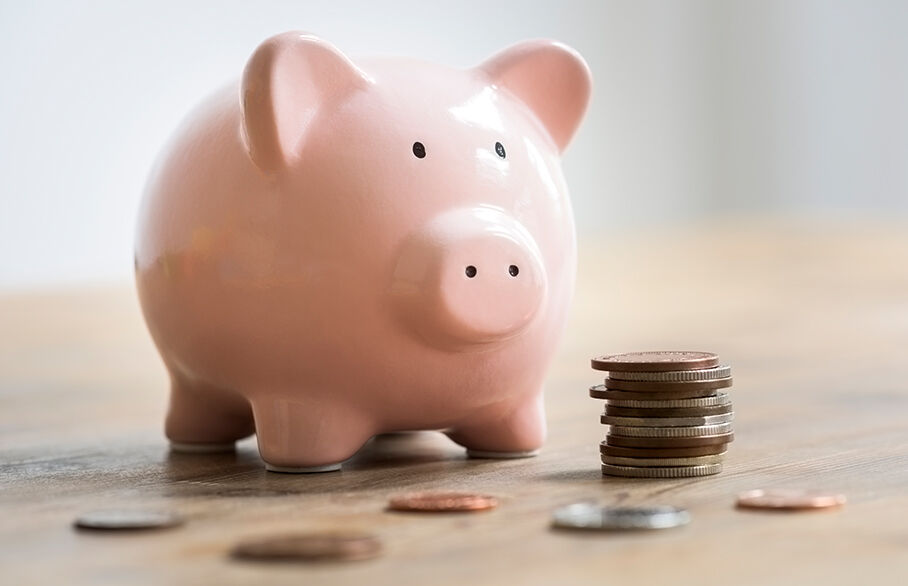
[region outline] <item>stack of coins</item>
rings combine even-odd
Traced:
[[[733,440],[732,422],[734,414],[729,396],[719,390],[732,387],[730,366],[722,366],[716,353],[667,351],[663,352],[640,352],[603,356],[592,359],[592,369],[609,372],[603,384],[590,387],[590,396],[605,400],[605,408],[600,421],[609,427],[606,438],[600,445],[602,472],[606,475],[639,478],[676,478],[705,476],[720,473],[727,444]]]

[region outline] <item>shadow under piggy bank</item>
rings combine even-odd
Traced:
[[[285,474],[269,472],[264,469],[254,441],[248,440],[238,443],[236,451],[213,454],[193,454],[170,452],[165,460],[166,495],[182,497],[267,497],[297,494],[310,494],[405,489],[409,486],[422,484],[442,473],[460,470],[464,472],[488,465],[492,461],[468,459],[462,449],[440,432],[404,432],[379,435],[373,438],[337,471],[311,474]]]

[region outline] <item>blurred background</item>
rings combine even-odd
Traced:
[[[239,75],[249,54],[262,39],[283,30],[304,29],[326,38],[349,55],[402,54],[468,68],[515,41],[535,37],[554,37],[580,50],[592,68],[596,86],[588,118],[564,156],[564,167],[574,198],[581,247],[602,232],[634,230],[642,226],[689,224],[727,217],[782,216],[796,222],[809,217],[891,217],[908,215],[908,3],[895,1],[558,1],[358,2],[249,1],[3,2],[0,10],[0,289],[15,290],[131,280],[133,229],[144,182],[153,159],[186,112],[209,92]]]

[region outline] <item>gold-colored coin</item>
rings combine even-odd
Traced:
[[[665,467],[694,466],[716,464],[723,463],[725,451],[719,454],[702,456],[681,458],[637,458],[602,455],[601,460],[602,464],[607,464],[616,466],[639,467]]]

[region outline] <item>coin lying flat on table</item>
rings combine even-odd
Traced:
[[[620,530],[663,529],[681,526],[690,522],[690,515],[686,510],[668,506],[644,507],[604,507],[588,503],[577,503],[554,510],[552,523],[554,527],[569,529],[600,530]]]
[[[604,464],[601,465],[602,473],[607,475],[634,478],[660,478],[665,479],[699,477],[711,475],[721,472],[722,468],[722,463],[714,463],[705,465],[672,467],[633,467]]]
[[[76,528],[104,531],[119,531],[124,530],[128,531],[165,528],[174,527],[182,524],[185,520],[179,515],[170,511],[147,510],[132,510],[126,509],[120,510],[111,509],[88,512],[78,517],[74,522]]]
[[[649,403],[662,402],[668,400],[711,398],[717,395],[716,389],[693,389],[687,388],[674,391],[664,392],[646,391],[648,392],[632,392],[620,390],[608,389],[603,384],[591,386],[589,392],[591,397],[599,399],[604,399],[608,400],[610,404],[619,402],[624,403],[630,401],[645,401]]]
[[[727,448],[726,444],[719,444],[702,446],[670,448],[649,448],[616,446],[603,441],[600,444],[600,453],[603,455],[634,458],[679,458],[696,457],[721,454],[725,454]]]
[[[730,366],[725,365],[712,368],[695,370],[654,372],[631,372],[609,371],[608,377],[615,380],[635,381],[644,382],[696,382],[727,378],[731,376],[731,370]]]
[[[379,555],[381,551],[381,544],[375,536],[365,533],[343,532],[332,532],[328,533],[308,533],[251,540],[238,544],[231,552],[232,557],[237,559],[263,561],[352,561],[370,559]]]
[[[494,497],[480,494],[453,492],[421,492],[399,495],[391,498],[388,509],[396,511],[423,512],[456,512],[489,510],[497,507],[499,501]]]
[[[623,457],[601,454],[601,463],[616,466],[645,467],[667,467],[690,466],[698,466],[721,463],[724,458],[724,451],[723,453],[695,457],[651,458]]]
[[[655,372],[706,369],[718,366],[719,360],[717,355],[709,352],[681,351],[648,351],[608,355],[596,357],[591,360],[592,368],[596,370],[628,372]]]
[[[654,448],[671,448],[692,447],[730,443],[734,437],[733,432],[709,436],[695,437],[633,437],[617,435],[610,433],[606,435],[606,442],[610,445],[625,447]]]
[[[730,377],[712,380],[693,382],[647,382],[618,380],[607,377],[604,382],[605,388],[611,390],[617,390],[641,393],[645,392],[676,393],[676,392],[714,390],[731,387],[734,380]]]
[[[602,415],[613,417],[642,418],[683,418],[690,417],[701,418],[719,415],[733,415],[733,409],[731,405],[720,405],[711,407],[689,408],[632,408],[616,407],[607,402]]]
[[[607,414],[603,414],[600,418],[601,423],[614,426],[637,427],[677,427],[704,426],[728,423],[733,420],[733,413],[695,417],[620,417]]]
[[[791,489],[759,489],[738,494],[737,506],[741,508],[748,508],[782,510],[807,510],[836,508],[844,505],[847,499],[843,494],[829,493],[813,490]]]

